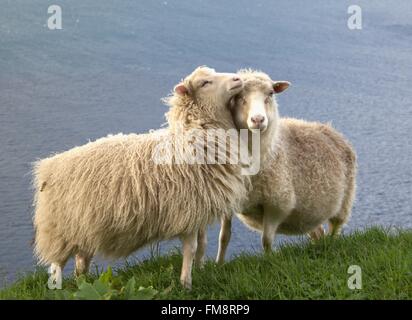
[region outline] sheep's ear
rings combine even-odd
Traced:
[[[179,95],[183,95],[188,94],[188,90],[184,83],[181,83],[177,85],[174,88],[174,92],[178,94]]]
[[[273,81],[272,84],[274,91],[277,94],[282,92],[287,89],[290,85],[291,83],[287,81]]]

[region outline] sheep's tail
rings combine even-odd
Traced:
[[[39,160],[33,163],[32,176],[32,186],[34,190],[33,205],[35,209],[33,219],[33,224],[34,234],[32,239],[31,244],[34,250],[36,256],[39,258],[40,262],[46,262],[47,260],[42,252],[44,251],[41,247],[41,236],[39,231],[43,230],[42,225],[43,216],[45,215],[45,204],[43,203],[41,193],[45,190],[47,183],[45,175],[46,169],[45,160]]]
[[[35,250],[36,244],[36,240],[38,232],[38,229],[36,225],[36,217],[38,206],[39,193],[43,191],[44,190],[47,183],[45,180],[41,181],[40,173],[41,169],[41,165],[43,160],[38,160],[33,163],[32,164],[32,187],[34,191],[33,204],[35,210],[33,218],[33,227],[34,233],[30,244]]]
[[[39,202],[39,194],[45,190],[47,183],[45,175],[44,177],[45,168],[44,164],[46,160],[37,160],[32,165],[32,186],[34,190],[33,205],[35,207],[35,211],[33,219],[33,224],[34,234],[30,244],[34,249],[36,246],[36,240],[38,233],[38,229],[36,225],[36,217],[39,211],[38,209],[40,205]]]
[[[39,160],[34,162],[32,165],[32,171],[33,181],[32,185],[34,190],[35,195],[34,202],[36,202],[38,194],[39,192],[43,192],[46,188],[49,177],[48,171],[47,168],[48,159],[42,159],[44,160]]]
[[[49,183],[52,178],[50,172],[50,162],[48,158],[34,163],[33,168],[33,173],[34,203],[35,210],[33,219],[34,231],[33,245],[35,254],[41,264],[49,264],[53,263],[64,264],[73,253],[74,248],[68,245],[57,228],[56,220],[58,219],[57,213],[50,201],[50,187],[53,183]]]

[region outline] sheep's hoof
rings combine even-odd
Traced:
[[[205,260],[203,259],[196,261],[195,264],[199,269],[204,269],[205,265]]]
[[[181,284],[186,290],[191,291],[192,289],[192,285],[191,280],[185,279],[181,279]]]
[[[271,247],[267,247],[266,249],[265,247],[263,251],[264,255],[269,255],[273,253],[273,251]]]

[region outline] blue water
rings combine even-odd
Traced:
[[[0,14],[0,278],[10,280],[19,272],[31,270],[35,264],[30,243],[33,235],[30,181],[30,163],[51,153],[61,151],[111,133],[143,132],[160,126],[165,120],[163,115],[167,108],[159,102],[180,79],[199,65],[208,65],[222,71],[235,71],[243,66],[263,69],[275,79],[289,80],[294,85],[279,100],[281,114],[311,120],[330,121],[354,143],[359,159],[358,196],[346,232],[374,224],[389,226],[412,227],[412,173],[411,169],[412,149],[410,140],[412,127],[412,7],[411,1],[358,1],[363,11],[363,30],[347,29],[347,9],[354,1],[249,1],[245,0],[219,1],[184,0],[178,1],[93,1],[87,0],[53,1],[63,8],[63,30],[48,30],[47,23],[49,1],[2,0]],[[259,237],[236,221],[229,253],[234,254],[244,250],[261,250]],[[218,226],[210,229],[208,254],[211,258],[216,252]],[[178,243],[161,243],[164,252]],[[292,238],[280,237],[278,241],[287,241]]]

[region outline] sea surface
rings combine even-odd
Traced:
[[[244,67],[260,68],[275,79],[292,81],[291,89],[278,97],[281,115],[331,123],[348,137],[356,149],[359,161],[358,192],[351,219],[344,232],[348,232],[373,225],[412,228],[412,144],[412,1],[363,0],[359,1],[290,1],[248,0],[112,1],[102,0],[42,1],[2,0],[0,12],[0,283],[13,280],[16,274],[32,270],[36,264],[30,243],[33,236],[32,217],[31,163],[52,153],[66,150],[111,133],[139,133],[158,128],[165,122],[164,114],[167,109],[159,100],[168,94],[175,84],[198,65],[207,65],[221,71],[233,72]],[[260,252],[260,235],[247,229],[236,220],[229,249],[230,257],[245,251]],[[356,3],[362,8],[362,30],[350,30],[347,25],[348,7]],[[49,30],[47,9],[52,3],[62,7],[62,30]],[[216,254],[218,226],[213,226],[209,233],[208,257]],[[173,241],[159,244],[162,253],[175,248],[180,243]],[[109,262],[97,259],[98,266],[103,267],[108,263],[120,265],[125,261]],[[151,254],[148,248],[135,255],[141,260]],[[294,238],[280,236],[277,241],[294,241]]]

